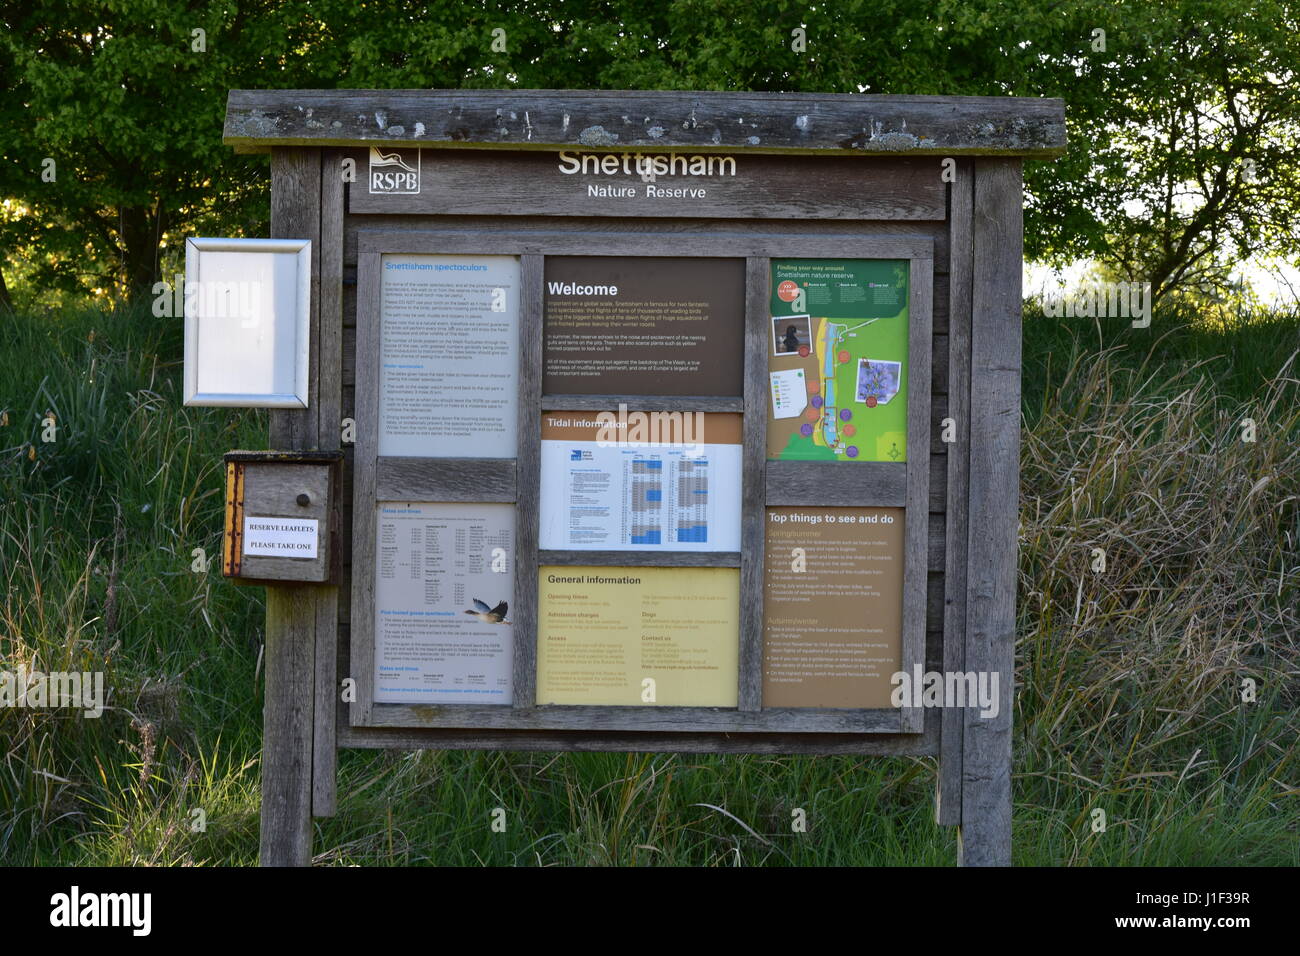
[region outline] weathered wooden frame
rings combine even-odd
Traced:
[[[902,669],[909,673],[925,660],[933,252],[930,240],[874,234],[798,238],[675,235],[671,240],[608,236],[597,238],[575,231],[517,235],[367,230],[358,239],[357,421],[361,424],[354,463],[353,536],[354,573],[352,586],[351,671],[357,687],[349,718],[353,727],[697,733],[840,733],[921,734],[924,724],[921,709],[762,708],[763,528],[767,506],[818,504],[903,507],[905,511]],[[537,540],[541,410],[612,409],[622,402],[639,409],[657,403],[688,411],[743,410],[744,416],[742,535],[746,544],[740,553],[539,551]],[[910,265],[909,291],[908,456],[906,463],[835,463],[767,462],[766,447],[769,270],[771,258],[906,259]],[[380,260],[384,254],[507,255],[521,259],[518,453],[515,460],[383,458],[377,452]],[[741,572],[741,641],[737,708],[535,705],[537,568],[541,565],[685,566],[738,567]],[[547,255],[720,256],[747,259],[743,396],[716,398],[654,398],[635,396],[550,396],[541,394],[543,249]],[[514,618],[514,696],[512,705],[377,704],[373,699],[375,506],[380,500],[511,502],[517,507]],[[832,500],[813,488],[829,466],[841,484]]]
[[[259,152],[273,145],[313,147],[371,145],[394,147],[547,150],[570,148],[671,149],[778,154],[992,156],[1056,157],[1064,152],[1066,134],[1063,101],[1051,98],[751,92],[469,89],[451,90],[231,90],[222,140],[240,152]]]

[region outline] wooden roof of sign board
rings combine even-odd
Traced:
[[[657,151],[681,150],[820,155],[1000,155],[1049,158],[1063,154],[1066,144],[1064,100],[1054,98],[663,91],[481,90],[232,90],[229,95],[223,139],[240,152],[267,152],[271,146],[389,146],[543,150],[609,148]]]

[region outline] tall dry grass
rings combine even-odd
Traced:
[[[1111,350],[1063,356],[1066,370],[1022,440],[1021,549],[1019,567],[1017,742],[1027,790],[1049,799],[1062,788],[1076,792],[1079,813],[1112,807],[1108,828],[1124,827],[1135,845],[1150,841],[1161,810],[1213,813],[1228,785],[1250,784],[1231,793],[1242,809],[1295,826],[1300,690],[1300,397],[1296,352],[1277,356],[1277,371],[1249,401],[1234,399],[1215,384],[1215,360],[1205,359],[1176,369],[1148,361],[1125,365]],[[1066,841],[1064,862],[1114,858],[1102,848],[1108,841],[1089,826],[1084,840]]]

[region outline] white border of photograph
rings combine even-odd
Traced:
[[[308,408],[311,288],[311,241],[301,239],[195,238],[186,239],[184,377],[184,406],[285,408],[302,409]],[[214,295],[205,294],[214,288],[204,283],[220,283],[239,314],[210,315]]]
[[[815,352],[813,340],[812,314],[795,314],[786,316],[771,316],[772,350],[770,357],[779,358],[800,358],[797,352],[783,351],[779,349],[780,341],[777,335],[777,323],[782,322],[796,322],[801,321],[807,324],[809,356],[814,356]]]

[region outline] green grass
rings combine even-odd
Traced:
[[[1299,316],[1267,316],[1225,332],[1166,321],[1138,331],[1120,323],[1026,317],[1015,779],[1015,859],[1023,865],[1300,864],[1297,543],[1300,539]],[[190,570],[195,547],[215,558],[220,539],[221,452],[266,446],[264,415],[181,407],[178,326],[138,312],[20,316],[0,327],[0,548],[0,669],[103,670],[112,706],[98,721],[57,710],[0,709],[0,862],[7,864],[253,864],[257,859],[263,592]],[[612,865],[949,865],[955,858],[955,836],[932,823],[933,759],[346,751],[340,754],[339,814],[315,823],[318,861],[329,864]],[[59,427],[56,442],[41,442],[41,419],[52,410]],[[1089,569],[1092,547],[1105,548],[1109,570],[1100,576]],[[1241,702],[1241,681],[1249,676],[1259,687],[1255,703]],[[1239,422],[1256,419],[1257,442],[1241,442]],[[795,808],[806,811],[807,833],[791,832]],[[490,828],[497,807],[507,811],[504,834]],[[1106,811],[1106,832],[1093,832],[1096,809]],[[190,829],[199,808],[207,817],[203,833]]]

